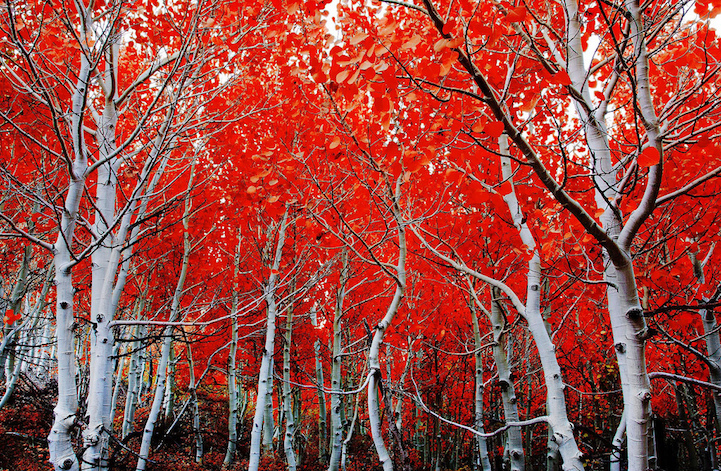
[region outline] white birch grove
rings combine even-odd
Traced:
[[[635,73],[636,91],[634,98],[644,130],[643,147],[653,146],[660,156],[660,163],[650,168],[643,198],[628,218],[617,237],[611,233],[611,226],[601,227],[583,206],[576,201],[554,178],[532,145],[515,124],[514,120],[484,73],[475,64],[466,51],[456,49],[458,63],[477,87],[494,118],[503,124],[504,132],[523,156],[539,180],[562,206],[571,213],[605,250],[616,275],[613,285],[616,292],[609,301],[609,310],[617,351],[625,356],[626,371],[622,382],[626,412],[629,469],[635,471],[647,470],[649,459],[648,441],[651,397],[649,379],[646,370],[645,347],[648,331],[639,300],[630,249],[638,230],[654,209],[661,181],[663,149],[651,95],[646,47],[646,30],[638,2],[629,1],[624,4],[629,20],[629,43],[633,45],[634,55],[632,66]],[[553,68],[567,71],[572,81],[573,98],[579,106],[587,124],[585,128],[592,154],[604,150],[602,129],[598,123],[604,118],[605,104],[600,107],[600,120],[586,111],[596,109],[583,95],[588,76],[583,65],[580,22],[577,4],[566,2],[564,6],[567,16],[567,29],[564,33],[567,58],[563,56],[551,39],[545,36],[556,63]],[[605,201],[614,201],[611,192],[615,186],[615,175],[602,154],[594,162],[594,177]],[[424,0],[424,11],[441,34],[446,23],[431,0]],[[619,77],[610,77],[604,92],[607,98],[613,91]],[[604,179],[610,179],[611,185],[603,184]],[[619,218],[619,211],[614,210],[613,216]],[[555,428],[554,433],[567,434]],[[542,62],[548,61],[540,56]]]
[[[555,349],[552,343],[540,310],[540,257],[536,251],[529,262],[527,302],[525,306],[515,292],[506,284],[468,267],[463,261],[450,258],[428,242],[419,228],[411,226],[412,231],[425,247],[431,251],[434,255],[448,264],[456,270],[485,283],[506,295],[516,309],[527,321],[541,360],[547,389],[548,422],[554,433],[554,438],[566,466],[570,469],[583,469],[580,452],[572,430],[572,426],[568,418],[565,402],[563,378],[555,353]],[[518,223],[523,238],[522,215],[516,206],[511,212]],[[535,245],[531,236],[525,243],[532,250]],[[477,305],[482,306],[479,300],[475,299]]]
[[[68,17],[67,27],[77,42],[78,67],[70,77],[57,79],[72,92],[68,103],[60,102],[45,78],[46,64],[41,57],[31,52],[15,30],[22,21],[13,8],[8,9],[12,45],[21,57],[20,72],[6,74],[18,92],[33,97],[56,118],[57,126],[54,131],[61,153],[47,147],[43,149],[65,164],[68,174],[57,239],[54,244],[47,243],[28,233],[21,234],[32,242],[53,252],[56,268],[56,329],[59,393],[55,424],[49,438],[52,461],[57,469],[78,469],[80,465],[72,450],[70,435],[77,422],[78,391],[75,382],[73,271],[77,264],[88,257],[92,259],[92,290],[90,315],[93,325],[91,340],[90,388],[87,392],[87,426],[83,432],[84,451],[82,468],[87,469],[102,469],[106,467],[114,375],[111,359],[114,343],[111,325],[126,279],[131,248],[138,234],[138,225],[131,229],[131,224],[143,216],[149,202],[148,194],[165,168],[164,162],[180,128],[189,129],[197,126],[192,117],[200,107],[191,92],[181,114],[177,105],[188,82],[199,78],[192,71],[206,64],[208,59],[198,59],[196,37],[199,24],[199,12],[190,23],[191,27],[176,51],[165,51],[121,88],[120,63],[121,19],[130,14],[119,1],[105,5],[98,17],[98,4],[91,2],[75,2],[75,13]],[[77,252],[74,244],[76,224],[79,219],[85,224],[85,214],[81,214],[81,205],[91,175],[95,186],[94,221],[90,230],[91,240]],[[122,203],[116,200],[118,172],[145,148],[148,160],[132,163],[140,168],[135,185]],[[119,117],[135,113],[133,100],[138,89],[153,81],[147,108],[134,118],[135,126],[119,140]],[[150,124],[160,115],[166,123],[150,132]],[[38,197],[44,208],[55,209],[55,204]],[[89,135],[95,142],[86,142]]]

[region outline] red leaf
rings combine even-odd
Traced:
[[[360,32],[353,36],[349,41],[351,45],[356,45],[368,37],[368,34],[364,32]]]
[[[493,122],[485,125],[484,129],[489,136],[496,138],[500,137],[504,130],[504,124],[501,122]]]
[[[650,146],[645,149],[639,155],[637,159],[639,166],[644,167],[650,167],[656,165],[660,162],[660,155],[658,150],[654,146]]]
[[[19,320],[22,316],[18,313],[15,313],[12,309],[8,309],[5,316],[4,320],[6,324],[12,324]]]
[[[401,47],[401,50],[411,49],[418,45],[421,41],[421,37],[419,35],[415,35],[409,40]]]
[[[526,9],[523,5],[509,11],[504,20],[511,23],[514,22],[520,22],[524,21],[527,13]]]
[[[552,83],[564,86],[569,86],[573,84],[567,72],[562,70],[553,75],[551,78]]]

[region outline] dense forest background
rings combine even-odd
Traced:
[[[718,0],[580,0],[252,1],[218,0],[8,0],[0,5],[0,307],[0,468],[19,470],[233,469],[570,470],[717,470],[721,427],[721,334],[715,311],[721,303],[721,130],[721,46],[713,20],[721,11]]]

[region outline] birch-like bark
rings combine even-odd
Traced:
[[[527,292],[525,315],[530,332],[538,349],[545,378],[547,395],[547,414],[549,418],[549,425],[553,431],[553,439],[557,443],[564,465],[564,469],[572,469],[583,470],[580,451],[573,435],[573,427],[568,418],[565,399],[562,373],[555,353],[555,349],[545,324],[540,308],[541,292],[541,261],[535,240],[525,221],[514,190],[504,197],[515,225],[524,244],[533,254],[528,263]],[[511,163],[507,138],[504,134],[499,140],[503,178],[510,182],[513,188]]]
[[[137,464],[136,471],[144,471],[147,464],[153,432],[158,418],[165,394],[166,380],[173,339],[173,326],[167,326],[164,330],[164,339],[161,352],[161,356],[157,366],[157,374],[154,397],[151,405],[151,409],[144,428]],[[167,322],[175,322],[179,315],[185,282],[187,275],[192,246],[190,239],[189,222],[192,206],[189,194],[186,194],[184,214],[182,220],[184,231],[183,247],[184,247],[181,269],[176,286]],[[193,171],[189,180],[189,189],[193,183]]]
[[[353,408],[353,415],[350,423],[348,426],[346,436],[342,444],[340,465],[342,471],[346,471],[347,454],[348,446],[353,436],[355,428],[356,421],[357,423],[360,406],[360,402],[361,394],[357,393]],[[364,367],[361,377],[365,377],[366,371]]]
[[[282,387],[283,399],[283,408],[286,425],[283,443],[286,460],[289,471],[296,471],[297,466],[297,462],[293,444],[295,433],[295,420],[293,406],[292,390],[290,382],[290,348],[292,344],[293,319],[294,307],[292,298],[286,310],[286,319],[283,350],[283,383]],[[290,290],[294,294],[296,290],[296,278],[294,274],[291,280]]]
[[[54,409],[54,421],[48,438],[50,459],[56,471],[78,471],[79,463],[72,446],[71,432],[75,425],[78,405],[77,386],[75,382],[74,317],[74,290],[72,276],[72,270],[75,264],[72,255],[75,228],[88,170],[88,164],[83,125],[91,68],[86,54],[80,52],[80,65],[74,90],[71,97],[70,128],[72,141],[73,161],[70,170],[70,179],[62,213],[59,234],[53,247],[55,267],[56,303],[56,350],[58,374],[58,402]],[[85,22],[90,22],[90,11],[80,11]],[[81,41],[86,41],[85,31],[81,30]]]
[[[396,289],[392,300],[383,319],[374,327],[375,332],[370,347],[368,360],[370,376],[368,384],[368,412],[372,438],[380,461],[384,471],[393,471],[393,464],[384,442],[382,434],[379,402],[378,404],[381,373],[379,354],[384,335],[398,310],[406,288],[406,273],[405,269],[406,253],[405,222],[403,221],[399,204],[401,181],[399,177],[393,196],[392,208],[398,231],[398,262],[395,267]]]
[[[267,455],[272,454],[274,450],[274,441],[276,428],[275,423],[274,410],[275,412],[274,401],[274,381],[275,359],[271,356],[269,370],[269,375],[267,379],[266,397],[263,424],[262,443],[262,452]],[[282,395],[278,397],[280,402]]]
[[[223,467],[226,468],[234,462],[238,439],[237,433],[238,419],[238,393],[237,364],[236,360],[238,344],[238,313],[239,291],[238,279],[240,272],[240,259],[242,243],[242,237],[239,231],[238,238],[238,242],[234,257],[234,277],[231,310],[231,341],[228,359],[228,383],[229,405],[228,428],[228,443],[224,460]]]
[[[641,225],[653,210],[660,185],[663,162],[663,152],[658,123],[651,98],[644,25],[638,1],[628,0],[625,5],[628,10],[630,34],[634,47],[636,82],[636,100],[648,141],[648,145],[656,148],[660,156],[659,164],[649,169],[648,180],[641,202],[621,229],[620,213],[608,203],[616,198],[615,174],[611,173],[611,159],[603,121],[606,99],[594,116],[587,113],[585,127],[590,152],[594,157],[594,170],[596,181],[598,207],[605,211],[602,220],[608,236],[618,240],[617,247],[606,245],[606,249],[613,249],[613,253],[608,254],[613,267],[608,264],[606,278],[616,282],[615,287],[609,287],[609,310],[622,380],[628,440],[629,471],[645,471],[649,465],[648,435],[651,414],[650,403],[651,394],[645,359],[645,342],[648,332],[638,297],[633,267],[628,252],[633,239]],[[580,16],[576,2],[566,2],[568,29],[569,57],[568,72],[576,89],[583,91],[587,76],[582,60]],[[604,94],[607,98],[618,77],[615,72]],[[587,90],[584,96],[586,107],[591,103]],[[621,365],[625,363],[625,375]]]
[[[191,397],[190,399],[192,416],[193,432],[195,439],[195,462],[200,463],[204,454],[203,440],[200,427],[200,420],[199,403],[197,393],[197,382],[195,376],[195,364],[193,359],[191,342],[187,342],[187,354],[189,374],[189,382],[188,387]]]
[[[8,306],[13,313],[23,313],[22,317],[16,321],[14,327],[4,325],[4,336],[0,346],[0,364],[5,372],[5,390],[0,400],[0,410],[4,407],[12,396],[15,390],[17,382],[26,363],[25,358],[34,356],[38,347],[33,348],[30,341],[30,336],[37,328],[41,310],[45,307],[45,298],[49,290],[50,278],[53,268],[52,263],[47,269],[46,278],[36,303],[32,308],[26,298],[27,278],[32,247],[28,244],[23,251],[23,259],[18,273],[17,280],[9,299]],[[27,300],[23,304],[23,299]]]
[[[110,310],[116,268],[112,260],[114,245],[118,242],[110,229],[116,218],[116,200],[117,172],[123,161],[117,153],[116,136],[118,113],[116,108],[117,88],[115,82],[118,72],[119,38],[116,34],[114,21],[108,21],[99,33],[99,40],[109,41],[105,53],[105,68],[102,80],[105,84],[103,110],[97,122],[98,161],[102,162],[97,169],[94,232],[96,247],[92,254],[92,280],[90,317],[94,330],[91,340],[90,384],[87,405],[87,416],[88,426],[83,432],[84,449],[82,469],[107,469],[108,433],[112,429],[111,421],[113,364],[111,354],[114,344],[114,337],[109,325],[114,315]],[[92,24],[86,28],[90,31],[94,30]]]
[[[484,434],[484,409],[483,405],[484,393],[482,343],[480,332],[480,328],[473,298],[470,301],[470,307],[475,347],[474,359],[475,363],[474,411],[475,421],[475,429]],[[476,459],[474,462],[474,470],[491,471],[491,467],[486,437],[476,435]]]
[[[142,357],[143,353],[140,341],[135,340],[130,345],[132,352],[130,356],[128,368],[127,390],[125,403],[123,420],[121,430],[121,438],[124,439],[133,431],[135,411],[139,398],[140,389],[142,386],[142,375],[144,362]],[[145,335],[145,326],[141,325],[136,325],[133,330],[133,334],[134,338],[140,338]],[[142,295],[138,302],[144,305],[144,298]],[[142,312],[141,308],[138,312]]]
[[[125,359],[120,356],[120,349],[119,345],[116,345],[113,356],[116,358],[115,377],[112,396],[109,423],[113,424],[117,408],[118,401],[122,383],[123,370],[125,369]]]
[[[719,334],[719,325],[715,313],[712,309],[703,309],[698,312],[702,320],[704,331],[707,350],[707,364],[709,368],[709,382],[716,385],[721,386],[721,337]],[[721,426],[721,391],[715,389],[712,393],[716,413],[717,431]]]
[[[176,365],[177,359],[175,354],[175,350],[171,348],[170,353],[164,398],[163,399],[163,420],[167,423],[172,423],[175,406],[175,381]]]
[[[324,373],[320,350],[321,350],[321,344],[320,340],[315,340],[314,345],[315,368],[317,388],[316,389],[318,400],[319,415],[318,418],[318,458],[320,463],[324,462],[329,458],[327,452],[328,438],[328,434],[327,430],[328,426],[327,419],[327,398],[326,400]],[[313,316],[316,315],[314,311]]]
[[[275,255],[269,278],[264,290],[264,295],[267,305],[267,323],[265,341],[260,368],[256,406],[251,433],[250,457],[248,467],[249,471],[257,471],[259,466],[261,451],[264,417],[266,413],[266,406],[269,387],[269,379],[272,372],[271,367],[275,346],[275,338],[277,307],[276,302],[276,287],[284,243],[288,217],[287,209],[279,225]]]
[[[22,322],[22,317],[15,322],[15,328],[3,322],[3,340],[0,344],[0,381],[6,379],[6,391],[8,388],[8,381],[13,375],[12,370],[15,368],[8,368],[8,363],[14,363],[15,349],[18,342],[16,340],[18,334],[25,323],[29,324],[27,319]],[[7,306],[1,311],[3,314],[8,310],[12,311],[15,315],[22,312],[22,301],[25,296],[27,281],[27,277],[32,249],[31,245],[26,245],[24,249],[21,264],[17,274],[17,279],[7,302],[2,302]]]
[[[342,345],[343,306],[346,294],[346,287],[349,275],[348,254],[347,248],[343,247],[341,255],[342,263],[337,291],[333,324],[331,379],[331,391],[341,391]],[[331,453],[329,462],[328,471],[338,471],[341,461],[343,441],[342,403],[343,399],[341,394],[331,392],[331,439],[330,443]]]
[[[494,360],[496,365],[499,379],[505,422],[520,422],[517,406],[517,398],[515,394],[515,384],[511,377],[511,371],[506,353],[507,333],[506,317],[500,304],[499,293],[497,289],[492,289],[491,307],[489,319],[491,324],[494,339],[492,348]],[[525,469],[525,456],[523,446],[521,427],[510,427],[506,433],[506,449],[507,455],[505,458],[509,461],[503,466],[513,471],[521,471]]]
[[[621,460],[622,454],[621,452],[624,440],[625,430],[626,425],[625,412],[621,416],[620,421],[614,436],[612,443],[612,449],[610,459],[610,471],[621,471]]]

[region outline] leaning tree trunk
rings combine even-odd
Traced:
[[[381,374],[379,355],[384,335],[398,310],[406,288],[406,273],[405,269],[406,253],[405,224],[402,220],[399,204],[401,179],[398,180],[393,198],[393,211],[397,226],[398,234],[398,262],[395,268],[396,288],[394,296],[383,319],[376,325],[369,352],[368,362],[369,368],[368,396],[367,394],[369,419],[373,441],[380,461],[384,471],[393,471],[393,464],[384,442],[382,434],[379,401]]]
[[[546,382],[547,404],[547,414],[549,418],[549,426],[553,432],[553,439],[558,446],[564,465],[564,469],[584,470],[580,453],[573,432],[573,427],[568,418],[565,400],[563,378],[555,351],[541,311],[541,261],[535,238],[525,222],[512,182],[512,169],[507,136],[503,135],[499,140],[499,146],[501,153],[501,164],[503,177],[511,183],[512,191],[504,197],[516,227],[523,242],[533,254],[528,264],[527,286],[525,316],[530,331],[538,350]]]
[[[165,395],[166,379],[171,353],[174,326],[168,325],[164,330],[164,339],[161,352],[161,357],[156,368],[157,374],[155,391],[150,412],[145,425],[136,467],[136,471],[142,471],[146,468],[153,433]],[[188,195],[185,202],[185,209],[182,221],[184,229],[184,249],[180,274],[176,286],[168,319],[168,323],[173,323],[178,319],[183,292],[189,266],[189,261],[192,247],[190,239],[189,226],[189,220],[192,206]]]

